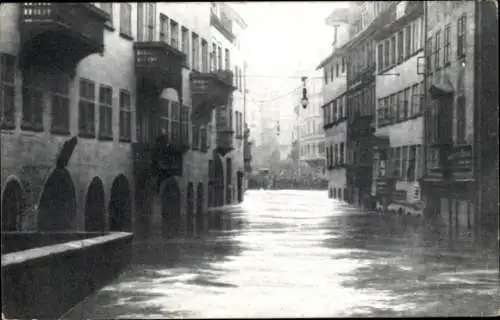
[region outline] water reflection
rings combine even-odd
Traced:
[[[130,268],[115,281],[67,314],[66,318],[168,318],[342,316],[412,316],[491,315],[499,307],[498,250],[481,248],[466,239],[453,245],[437,229],[431,230],[422,224],[414,224],[407,220],[379,216],[373,213],[362,213],[355,208],[327,198],[325,192],[309,191],[248,191],[243,205],[230,207],[214,215],[219,216],[220,228],[202,236],[188,239],[152,239],[135,244],[133,262]]]

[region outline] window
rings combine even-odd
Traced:
[[[420,111],[420,91],[419,84],[416,84],[412,86],[412,104],[411,108],[410,115],[411,116],[418,114]]]
[[[458,96],[457,99],[456,123],[457,128],[456,129],[456,135],[457,139],[456,140],[458,144],[460,144],[465,143],[466,119],[466,113],[465,96]]]
[[[409,116],[409,111],[410,93],[410,87],[409,87],[404,90],[404,93],[402,105],[403,113],[403,119],[407,119]]]
[[[113,27],[113,3],[111,3],[101,2],[100,4],[99,2],[100,9],[109,14],[109,19],[106,23],[106,25]]]
[[[159,115],[157,119],[157,121],[156,130],[159,132],[155,132],[155,135],[158,135],[163,132],[166,135],[167,141],[170,141],[170,130],[171,126],[170,119],[170,101],[166,99],[160,99],[159,105],[160,107]]]
[[[119,121],[119,139],[122,141],[131,141],[131,112],[132,114],[131,105],[131,99],[130,92],[126,90],[120,90],[119,101],[120,110]]]
[[[340,62],[336,61],[335,66],[336,77],[338,78],[339,76],[339,63]]]
[[[344,142],[341,142],[340,145],[340,159],[339,161],[341,165],[344,164]]]
[[[99,89],[99,138],[112,138],[112,88],[108,86],[101,85]]]
[[[394,163],[393,172],[395,177],[401,177],[401,158],[402,148],[400,147],[396,147],[398,148],[394,148]]]
[[[404,106],[404,91],[400,91],[397,95],[397,119],[399,120],[403,120],[405,119]]]
[[[201,43],[201,56],[202,54],[201,61],[201,66],[202,72],[207,73],[209,70],[208,50],[208,44],[206,40],[202,38]]]
[[[405,28],[406,39],[405,37],[405,46],[406,58],[408,58],[412,53],[412,36],[411,32],[412,26],[410,25]]]
[[[384,44],[384,68],[388,67],[390,64],[390,53],[389,40],[386,40]]]
[[[226,48],[225,51],[225,69],[227,70],[231,70],[230,59],[230,53],[229,49]]]
[[[450,35],[451,25],[449,24],[447,24],[444,29],[444,41],[443,60],[443,66],[446,66],[450,61],[450,48],[451,44],[450,39]]]
[[[210,59],[211,63],[211,67],[212,71],[214,71],[218,69],[217,66],[217,45],[214,41],[214,43],[212,43],[212,51]]]
[[[391,65],[394,65],[396,62],[396,36],[392,36],[390,40],[390,48],[391,52],[390,53],[391,57],[390,61]]]
[[[334,147],[334,164],[337,165],[338,165],[339,160],[338,159],[339,154],[338,151],[338,144],[335,144]]]
[[[325,67],[323,68],[324,84],[327,84],[328,82],[328,75],[327,68]]]
[[[131,4],[127,3],[121,3],[120,6],[120,33],[127,36],[132,37],[131,22]]]
[[[464,14],[458,19],[457,24],[457,57],[459,58],[464,56],[465,55],[466,43],[466,14]]]
[[[190,113],[190,108],[187,106],[182,106],[181,110],[179,111],[181,112],[180,117],[180,122],[181,120],[180,126],[182,143],[185,145],[189,145],[189,139],[190,119],[189,115]]]
[[[334,79],[334,68],[332,63],[330,66],[330,81],[333,81]]]
[[[79,135],[87,137],[95,137],[95,83],[89,80],[82,78],[80,81],[79,92],[80,96],[79,103]]]
[[[206,152],[208,149],[207,129],[205,126],[204,127],[203,125],[200,129],[200,135],[201,143],[200,148],[202,152]]]
[[[159,41],[162,42],[168,43],[169,40],[168,29],[169,24],[168,17],[163,14],[160,14],[160,26]]]
[[[406,176],[409,181],[415,181],[416,177],[416,160],[417,150],[416,146],[411,146],[409,149],[409,154],[408,167],[407,171]]]
[[[22,128],[35,131],[43,131],[43,111],[44,107],[43,94],[43,85],[45,76],[44,73],[35,68],[31,68],[23,72],[23,109]]]
[[[435,52],[434,57],[434,64],[435,64],[434,68],[435,70],[439,70],[440,68],[440,64],[441,60],[440,59],[441,41],[441,31],[437,31],[435,35],[435,43],[434,48]]]
[[[210,123],[207,127],[207,148],[208,150],[211,146],[212,130],[213,132],[212,126]]]
[[[186,63],[189,67],[190,58],[189,45],[189,31],[187,28],[183,27],[180,29],[182,30],[181,39],[181,43],[182,51],[186,56]]]
[[[378,51],[377,55],[378,59],[377,61],[378,67],[378,71],[381,71],[384,67],[384,48],[383,43],[379,43],[381,44],[378,44]]]
[[[51,102],[52,106],[51,113],[52,117],[51,128],[52,133],[68,134],[69,132],[69,76],[61,73],[57,73],[52,76],[51,83]]]
[[[332,122],[335,122],[337,119],[337,100],[333,100],[332,105]]]
[[[399,31],[401,32],[398,32],[397,47],[398,45],[397,56],[397,62],[398,64],[402,62],[404,58],[404,36],[403,31]]]
[[[334,31],[333,37],[333,41],[332,45],[335,45],[337,43],[338,39],[338,27],[340,26],[336,25],[334,27],[333,33]]]
[[[222,50],[220,46],[218,46],[217,49],[217,66],[218,70],[219,70],[223,69],[222,58]]]
[[[432,37],[433,36],[429,37],[426,43],[426,54],[427,58],[426,65],[426,71],[429,75],[432,74],[433,69],[432,68],[433,65],[432,64],[433,59],[432,58],[433,54],[432,45]]]
[[[342,74],[345,73],[345,57],[342,57],[341,60],[341,72]]]
[[[15,93],[15,74],[16,70],[15,63],[15,57],[7,54],[1,53],[0,56],[0,112],[1,110],[0,118],[1,116],[0,123],[2,128],[15,128],[15,105],[14,101]]]
[[[173,48],[178,49],[179,49],[179,27],[177,22],[171,19],[170,20],[170,35],[171,39],[170,40],[170,44]]]
[[[199,61],[200,57],[199,56],[199,49],[200,44],[198,35],[197,34],[193,32],[191,36],[192,38],[192,68],[195,70],[199,70]]]
[[[401,167],[402,167],[401,171],[401,175],[403,179],[404,180],[408,179],[407,174],[408,156],[408,148],[409,147],[405,146],[401,148],[402,156],[402,160]]]
[[[192,134],[191,139],[191,148],[194,150],[198,150],[200,143],[200,129],[197,124],[192,124],[194,125],[191,125]]]
[[[177,102],[172,101],[171,104],[171,140],[174,144],[178,144],[179,143],[181,138],[180,133],[181,126],[180,119],[180,104]]]
[[[339,98],[338,99],[338,106],[339,114],[339,118],[343,118],[344,116],[344,106],[343,99],[344,101],[344,96],[343,96]]]
[[[154,41],[155,24],[156,10],[156,4],[151,2],[146,3],[139,3],[137,8],[138,12],[137,26],[138,32],[138,41]]]

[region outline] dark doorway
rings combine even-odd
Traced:
[[[92,181],[88,189],[86,197],[85,218],[85,231],[104,231],[106,226],[105,225],[105,210],[104,187],[102,182],[99,177],[95,177]]]
[[[215,154],[217,155],[214,155],[214,161],[215,183],[215,192],[214,190],[215,196],[214,195],[215,200],[215,206],[222,206],[224,203],[224,170],[222,160],[221,160],[219,155]]]
[[[14,180],[10,180],[7,184],[3,193],[2,200],[2,206],[1,210],[2,220],[2,224],[1,231],[17,231],[21,230],[21,223],[20,219],[22,210],[22,198],[23,194],[22,189],[18,182]]]
[[[243,200],[243,187],[244,177],[244,173],[240,171],[238,171],[237,176],[237,191],[238,203],[241,203]]]
[[[111,190],[109,208],[109,229],[112,231],[131,231],[132,227],[131,210],[131,202],[130,198],[131,194],[128,179],[123,175],[119,175],[114,181]]]
[[[188,184],[187,193],[187,216],[186,220],[187,228],[186,228],[188,236],[192,236],[194,232],[195,219],[194,212],[194,189],[193,185],[190,181]]]
[[[39,205],[39,211],[38,226],[40,231],[55,231],[68,230],[71,228],[71,224],[76,212],[76,204],[75,199],[74,186],[70,176],[66,169],[57,169],[52,172],[45,184]]]
[[[168,237],[173,237],[179,235],[181,228],[182,221],[181,216],[181,206],[180,199],[181,193],[176,181],[173,179],[169,179],[165,182],[165,186],[161,195],[162,205],[162,230],[163,236]]]
[[[199,182],[197,189],[196,211],[196,224],[197,232],[201,234],[204,230],[205,221],[204,220],[204,191],[203,184]]]

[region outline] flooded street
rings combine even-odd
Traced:
[[[362,213],[346,204],[327,198],[326,191],[247,191],[244,202],[225,213],[224,230],[213,232],[201,239],[192,239],[136,243],[131,265],[118,279],[81,303],[63,318],[109,319],[114,318],[174,318],[338,316],[467,316],[492,315],[499,307],[498,252],[481,250],[467,243],[451,245],[447,240],[414,226],[405,226],[369,213]]]

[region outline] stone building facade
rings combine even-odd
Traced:
[[[0,6],[1,134],[2,227],[9,230],[130,230],[139,235],[204,231],[208,224],[207,212],[211,161],[216,147],[216,103],[227,101],[234,88],[234,70],[211,70],[210,49],[212,45],[211,4],[163,3],[103,3],[99,4],[11,3]],[[210,91],[204,91],[194,99],[193,74],[208,75]]]

